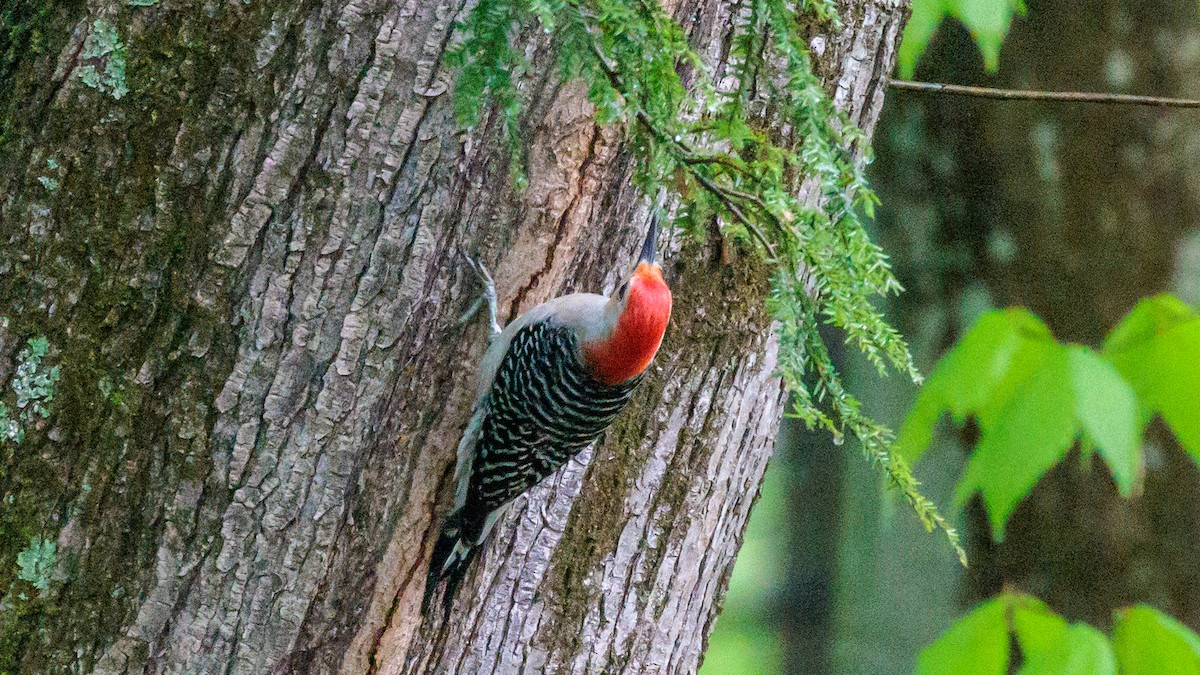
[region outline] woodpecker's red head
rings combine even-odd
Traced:
[[[640,374],[649,366],[661,343],[671,312],[671,293],[663,277],[661,268],[654,258],[658,229],[657,215],[652,221],[635,269],[610,299],[605,309],[606,321],[611,328],[602,338],[584,345],[583,356],[594,378],[611,385],[624,382]]]

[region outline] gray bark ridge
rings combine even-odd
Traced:
[[[467,6],[452,2],[366,0],[185,6],[144,8],[77,7],[54,15],[56,52],[28,55],[28,121],[6,112],[25,140],[2,147],[4,247],[0,267],[23,281],[2,290],[7,305],[24,307],[19,326],[44,325],[62,347],[65,391],[57,429],[7,461],[8,476],[29,475],[46,461],[63,477],[50,488],[4,483],[56,535],[64,565],[51,592],[28,611],[54,611],[55,621],[3,646],[25,670],[120,672],[693,672],[698,666],[771,449],[785,397],[773,373],[777,348],[764,309],[766,274],[751,257],[721,263],[710,246],[671,239],[667,266],[677,311],[653,371],[604,440],[523,499],[496,531],[458,596],[449,626],[422,623],[419,607],[428,552],[450,501],[453,455],[473,398],[472,366],[487,344],[482,323],[455,324],[478,290],[461,253],[481,256],[494,273],[505,319],[563,292],[609,290],[634,258],[647,219],[618,130],[598,127],[580,84],[555,82],[546,45],[529,35],[527,52],[542,69],[526,77],[529,188],[519,193],[510,188],[508,156],[491,116],[465,134],[455,126],[442,57]],[[903,2],[842,2],[843,32],[813,37],[814,55],[840,106],[869,133],[875,122],[905,13]],[[128,55],[129,94],[117,101],[78,78],[83,46],[103,16],[117,25]],[[695,0],[673,9],[720,73],[722,38],[738,9],[735,3]],[[50,155],[68,171],[56,196],[32,192]],[[90,404],[103,377],[124,394],[112,409]]]

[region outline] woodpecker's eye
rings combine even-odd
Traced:
[[[621,284],[618,290],[618,297],[623,299],[628,291],[629,281],[627,280]]]

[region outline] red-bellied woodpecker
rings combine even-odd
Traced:
[[[524,313],[501,332],[495,318],[495,289],[483,266],[471,262],[487,285],[485,295],[493,329],[492,341],[478,368],[479,397],[458,449],[456,508],[446,519],[432,555],[423,604],[425,613],[439,581],[449,579],[445,600],[448,609],[458,582],[478,547],[513,500],[552,473],[599,437],[625,406],[660,346],[671,311],[671,293],[655,260],[657,219],[653,220],[635,268],[612,297],[582,292],[552,299]]]

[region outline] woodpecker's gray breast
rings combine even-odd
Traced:
[[[487,412],[475,450],[464,515],[470,530],[491,511],[504,505],[562,466],[566,460],[596,439],[612,422],[627,403],[641,376],[615,386],[606,385],[591,377],[581,359],[577,338],[571,329],[545,321],[523,327],[513,337],[497,371],[485,403]]]

